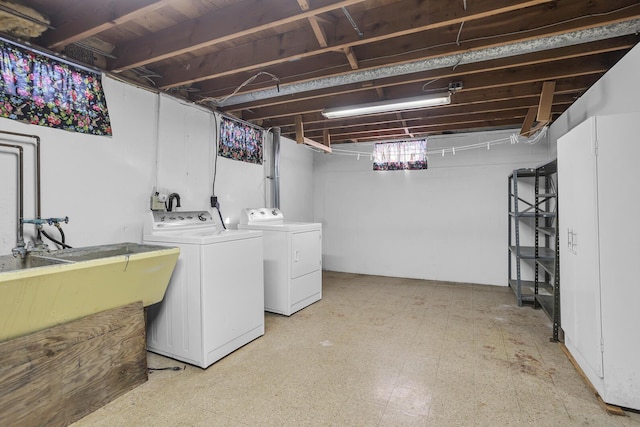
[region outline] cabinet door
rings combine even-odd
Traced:
[[[296,278],[320,269],[321,267],[321,232],[317,230],[315,231],[300,232],[292,234],[291,257],[291,277]]]
[[[595,149],[595,119],[589,119],[576,127],[558,140],[558,174],[559,216],[561,299],[562,325],[568,347],[580,355],[574,355],[581,365],[589,377],[595,374],[599,377],[603,377],[603,370],[601,346],[601,324],[600,289],[598,253],[597,190],[597,175]]]
[[[636,329],[640,323],[640,311],[637,306],[640,299],[640,287],[637,282],[640,271],[640,246],[637,241],[640,234],[640,223],[637,218],[637,213],[640,208],[640,181],[637,177],[637,164],[640,157],[640,146],[637,142],[637,125],[640,121],[640,113],[597,117],[598,137],[598,186],[601,295],[603,343],[604,350],[603,359],[606,382],[602,396],[605,401],[621,406],[640,410],[640,340]]]

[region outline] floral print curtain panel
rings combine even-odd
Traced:
[[[102,87],[100,74],[69,65],[0,40],[1,69],[2,77],[0,81],[0,117],[2,117],[37,125],[68,130],[88,134],[110,136],[112,132],[105,96]]]
[[[227,118],[222,117],[220,128],[220,141],[218,150],[218,154],[223,157],[255,164],[262,164],[263,158],[262,130]]]
[[[387,143],[376,143],[374,149],[373,170],[412,170],[427,169],[427,141],[425,140],[408,141]]]

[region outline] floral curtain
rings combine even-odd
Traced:
[[[84,70],[47,57],[0,40],[0,68],[2,75],[0,82],[0,117],[12,119],[37,125],[68,130],[81,133],[110,136],[112,132],[105,96],[102,87],[100,74]]]
[[[375,143],[373,155],[374,155],[373,170],[412,170],[427,169],[427,140],[417,140],[415,141],[409,141],[386,143]]]
[[[220,141],[218,151],[219,155],[226,158],[257,164],[262,164],[263,158],[262,130],[227,118],[222,118],[220,128]]]

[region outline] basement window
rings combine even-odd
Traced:
[[[374,147],[373,156],[373,170],[379,171],[390,170],[414,170],[427,169],[427,139],[419,140],[385,143],[376,143]]]
[[[220,140],[218,150],[218,154],[222,157],[245,162],[257,164],[262,164],[263,156],[262,133],[262,129],[254,127],[244,123],[223,117],[220,124]]]
[[[0,117],[11,119],[31,124],[89,134],[110,136],[112,132],[105,96],[102,88],[101,75],[92,71],[68,64],[10,43],[0,39]]]

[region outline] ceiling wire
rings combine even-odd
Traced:
[[[460,46],[460,38],[463,27],[465,22],[463,21],[462,20],[457,36],[456,41],[456,45],[459,46]]]
[[[421,88],[422,91],[427,91],[426,87],[434,83],[439,80],[441,79],[439,78],[435,78],[423,84],[423,85]],[[433,90],[440,90],[438,89],[430,89]]]
[[[455,152],[466,151],[476,149],[485,149],[490,150],[490,147],[497,145],[509,144],[513,145],[522,142],[528,145],[535,145],[543,139],[547,132],[549,126],[543,126],[538,132],[522,141],[521,136],[516,133],[510,135],[506,137],[494,140],[454,147],[444,148],[435,148],[426,151],[426,155],[444,154],[449,153],[455,155]],[[369,156],[373,153],[369,152],[343,149],[332,147],[332,154],[355,157],[365,156]],[[394,140],[370,141],[363,144],[372,145],[377,143],[396,142],[400,140]],[[325,153],[310,146],[304,145],[304,147],[312,151],[320,153]],[[403,139],[403,141],[421,140],[430,139],[427,137],[420,137],[422,138]]]
[[[206,97],[199,100],[198,103],[203,103],[208,102],[213,104],[216,106],[220,106],[231,97],[235,95],[245,86],[249,84],[261,75],[266,75],[270,76],[272,80],[276,82],[276,85],[279,92],[279,87],[280,81],[278,77],[271,73],[264,71],[260,71],[240,84],[232,93],[224,97],[220,98],[210,97]]]

